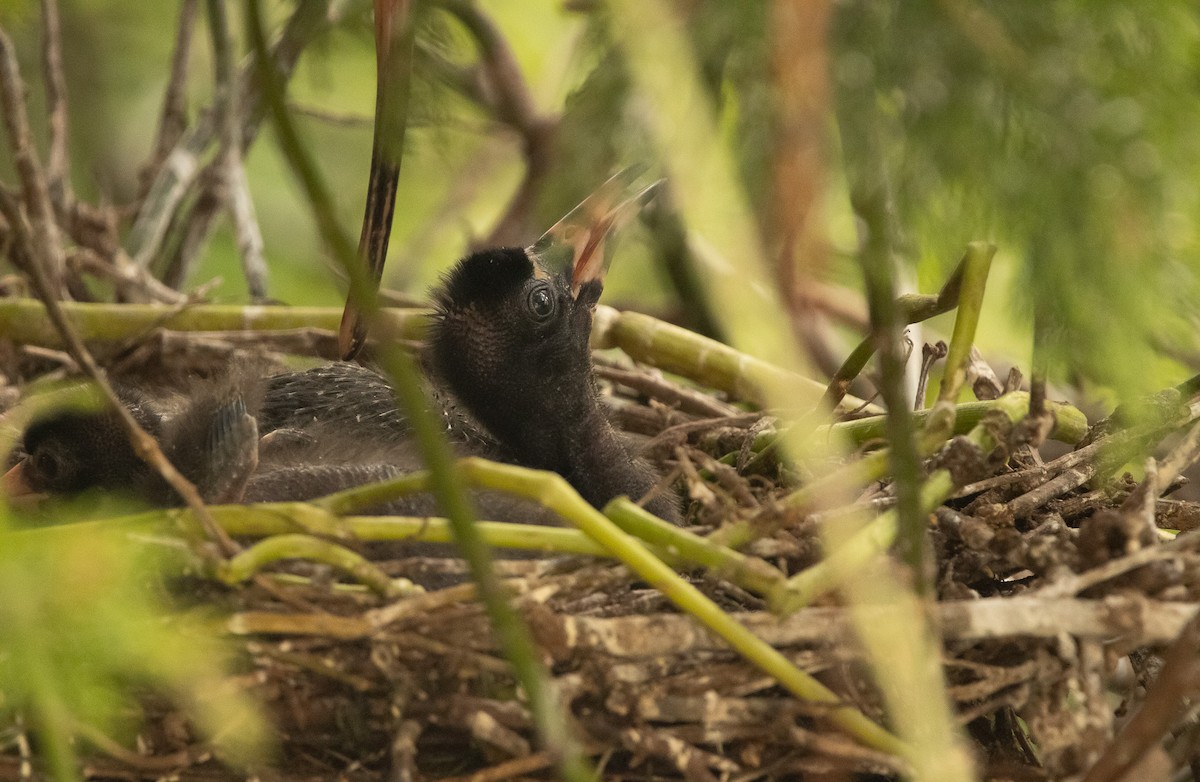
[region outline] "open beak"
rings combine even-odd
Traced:
[[[652,199],[663,180],[639,188],[634,183],[643,171],[640,167],[629,167],[617,173],[554,225],[526,251],[542,268],[551,273],[570,273],[572,295],[577,297],[582,285],[592,281],[602,282],[610,260],[610,254],[606,252],[605,239],[610,233],[624,225]]]
[[[22,460],[0,477],[0,493],[9,500],[34,494],[34,490],[28,483],[24,473],[24,461]]]

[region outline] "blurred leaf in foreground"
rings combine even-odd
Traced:
[[[9,723],[18,715],[35,739],[36,754],[45,760],[54,779],[78,779],[72,736],[114,735],[127,748],[135,745],[127,736],[138,727],[118,720],[138,711],[127,702],[128,693],[139,690],[167,694],[184,707],[223,760],[242,765],[260,754],[265,741],[264,723],[248,699],[230,684],[224,670],[230,657],[215,636],[218,628],[170,614],[157,592],[161,558],[146,544],[115,534],[70,527],[17,532],[0,526],[0,671],[0,718]]]
[[[878,137],[883,161],[860,160],[861,145],[844,146],[849,165],[882,165],[893,186],[896,209],[914,255],[952,260],[967,241],[989,239],[1021,259],[1019,304],[1047,326],[1048,346],[1062,371],[1114,386],[1122,395],[1180,379],[1147,376],[1145,358],[1156,335],[1185,332],[1175,323],[1193,307],[1200,256],[1196,225],[1200,144],[1189,128],[1200,122],[1200,11],[1194,4],[1163,2],[974,3],[948,0],[936,3],[842,3],[834,14],[832,80],[840,99],[872,107],[859,118],[874,117],[873,127],[860,129]]]

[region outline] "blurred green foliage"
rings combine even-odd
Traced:
[[[1024,361],[1035,314],[1046,327],[1059,376],[1109,385],[1125,396],[1178,381],[1200,364],[1196,309],[1200,199],[1200,8],[1173,0],[1061,0],[1057,2],[845,0],[836,4],[825,44],[831,97],[820,119],[830,143],[824,151],[820,234],[833,250],[825,274],[846,284],[855,279],[858,242],[846,171],[870,170],[886,183],[897,220],[897,259],[912,265],[925,292],[937,289],[969,240],[991,240],[1000,247],[978,341]],[[202,630],[159,619],[164,609],[145,579],[159,567],[142,546],[66,532],[50,537],[0,530],[0,638],[22,639],[0,649],[0,711],[23,711],[66,777],[78,722],[110,726],[120,709],[112,693],[126,680],[153,683],[179,693],[218,692],[220,653]],[[525,173],[523,139],[453,84],[478,59],[477,44],[451,14],[427,13],[420,32],[413,102],[386,283],[418,294],[496,223]],[[613,39],[612,21],[603,3],[487,0],[476,5],[497,27],[515,59],[536,113],[557,121],[556,164],[532,209],[531,224],[545,228],[622,164],[670,157],[655,148],[648,106]],[[62,6],[74,187],[83,199],[121,205],[134,200],[156,130],[180,4],[79,0]],[[773,207],[780,100],[774,63],[791,44],[773,23],[769,2],[679,3],[672,3],[692,46],[701,95],[685,95],[736,174],[694,202],[715,207],[746,202],[760,231]],[[352,231],[361,218],[370,150],[376,67],[368,2],[350,14],[306,49],[288,91],[302,131],[337,199],[338,218]],[[340,304],[344,296],[298,190],[268,130],[246,156],[247,173],[266,243],[273,297],[292,304]],[[656,262],[672,254],[663,239],[644,236],[613,269],[606,300],[656,308],[671,300]],[[17,42],[36,130],[45,137],[37,4],[0,0],[0,24]],[[246,294],[229,226],[223,217],[187,285],[221,277],[217,300],[242,302]],[[189,114],[193,118],[212,96],[212,56],[202,14],[190,53]],[[245,706],[219,696],[197,704],[208,726],[239,724]],[[272,21],[286,19],[294,3],[271,3]],[[0,154],[0,181],[14,182],[11,161]],[[728,227],[711,223],[686,227],[702,237]],[[689,107],[671,106],[657,121],[676,121]],[[681,178],[698,190],[711,184],[698,177]]]
[[[936,288],[968,240],[994,240],[1001,249],[979,341],[1027,364],[1028,338],[1035,309],[1055,334],[1060,377],[1085,378],[1132,392],[1175,380],[1184,370],[1160,357],[1200,353],[1193,316],[1197,265],[1197,136],[1200,15],[1192,5],[1162,0],[1139,4],[1067,0],[1053,5],[946,0],[937,3],[853,2],[835,4],[827,52],[834,104],[869,106],[872,126],[885,167],[901,229],[901,257],[916,267],[923,290]],[[418,294],[497,221],[524,173],[522,139],[452,85],[445,68],[464,70],[478,61],[476,43],[451,13],[427,13],[419,37],[415,92],[386,284]],[[555,165],[533,212],[545,228],[620,164],[654,159],[641,107],[614,44],[603,4],[478,2],[508,44],[539,114],[560,120]],[[155,131],[179,6],[95,0],[63,5],[75,185],[82,196],[120,204],[132,198]],[[789,46],[772,23],[770,2],[675,4],[689,34],[713,111],[759,221],[770,212],[778,104],[771,52]],[[361,2],[305,51],[288,91],[305,135],[335,193],[342,222],[352,228],[361,220],[374,92],[374,58],[369,3]],[[248,176],[266,241],[274,298],[297,304],[338,304],[343,292],[268,131],[247,155]],[[826,275],[852,282],[857,241],[842,170],[861,161],[860,145],[833,145],[824,156],[823,234],[835,251]],[[656,254],[641,238],[613,269],[608,300],[658,308],[667,301]],[[18,42],[35,120],[42,119],[37,4],[9,2],[0,19]],[[246,296],[229,229],[223,218],[189,284],[220,276],[219,299],[240,302]],[[192,115],[211,98],[211,54],[201,16],[190,55],[189,97]],[[270,6],[273,21],[282,22],[294,7],[281,1]],[[831,129],[836,105],[826,110]]]
[[[1176,3],[1064,2],[1044,4],[950,1],[938,3],[854,2],[841,5],[832,35],[838,50],[831,67],[835,88],[844,101],[870,105],[871,129],[883,148],[882,161],[862,160],[860,145],[842,150],[849,162],[884,166],[891,181],[905,249],[911,258],[938,259],[945,270],[966,240],[993,239],[1018,270],[1012,277],[1016,321],[1028,323],[1035,310],[1046,322],[1059,368],[1131,392],[1179,380],[1179,368],[1167,375],[1151,370],[1162,339],[1194,349],[1197,246],[1197,181],[1200,141],[1189,129],[1200,117],[1200,18],[1194,5]]]
[[[131,747],[140,722],[140,707],[133,694],[152,692],[171,694],[179,707],[186,707],[223,758],[237,765],[261,759],[269,740],[260,714],[242,690],[225,677],[229,659],[215,623],[170,613],[155,573],[178,571],[180,557],[163,558],[170,549],[89,525],[16,531],[0,506],[0,637],[7,640],[0,649],[0,717],[6,723],[19,713],[57,780],[78,778],[74,760],[78,747],[72,736],[103,736]]]

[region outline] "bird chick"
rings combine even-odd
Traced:
[[[67,497],[93,490],[122,494],[156,507],[181,504],[174,491],[155,469],[138,457],[117,411],[110,408],[96,411],[58,411],[32,423],[23,435],[20,450],[26,455],[4,475],[2,485],[7,496],[44,495]],[[117,389],[117,397],[143,429],[158,441],[166,457],[181,474],[194,484],[205,501],[216,503],[238,501],[257,463],[257,428],[242,390],[224,383],[204,388],[173,412],[170,400],[154,399],[132,388]]]
[[[636,500],[654,490],[659,476],[612,427],[600,401],[589,348],[593,312],[603,287],[597,275],[580,277],[577,267],[553,275],[526,249],[508,248],[475,253],[455,267],[435,296],[437,308],[429,344],[431,370],[449,392],[500,446],[502,460],[559,473],[592,505],[599,508],[616,496],[626,495]],[[679,507],[672,493],[658,493],[648,501],[647,508],[664,519],[679,522]]]

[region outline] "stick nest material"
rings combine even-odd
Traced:
[[[949,466],[961,489],[930,516],[929,536],[936,556],[936,622],[944,640],[942,665],[953,702],[985,779],[1056,779],[1086,771],[1113,741],[1129,741],[1129,717],[1165,686],[1186,695],[1195,680],[1165,681],[1164,650],[1190,626],[1198,598],[1200,504],[1162,497],[1154,462],[1141,483],[1102,461],[1125,433],[1093,430],[1094,443],[1046,462],[1022,440],[1017,426],[986,455],[957,437],[928,461],[927,468]],[[228,628],[242,650],[242,684],[270,708],[280,748],[270,779],[511,779],[552,777],[554,759],[536,746],[530,717],[480,606],[458,560],[427,557],[379,563],[388,574],[454,585],[389,601],[346,584],[322,567],[304,563],[277,569],[294,577],[265,590],[261,580],[234,589],[193,582],[182,592],[229,612]],[[580,556],[502,561],[498,565],[603,778],[715,780],[893,778],[905,768],[901,760],[861,746],[823,720],[823,707],[801,702],[617,563]],[[791,576],[820,561],[819,524],[836,523],[844,508],[817,513],[780,502],[794,488],[795,468],[755,449],[770,421],[711,395],[625,363],[600,366],[615,420],[644,439],[646,451],[687,493],[690,530],[705,536],[738,519],[766,532],[743,549]],[[772,613],[765,599],[716,574],[696,569],[689,579],[717,604],[872,719],[888,724],[872,675],[835,593],[781,618]],[[172,703],[150,696],[137,752],[103,748],[90,757],[91,778],[157,778],[168,768],[179,779],[242,778],[207,753]],[[1172,766],[1195,762],[1197,724],[1180,709],[1147,744],[1142,763]],[[9,376],[43,373],[55,360],[54,354],[6,347]],[[149,363],[164,375],[192,370],[206,351],[160,353]],[[892,505],[891,485],[883,480],[865,489],[854,505],[875,515]],[[1164,465],[1194,459],[1195,438],[1173,439],[1161,427],[1155,436],[1173,446]],[[17,778],[19,759],[0,755],[0,778]]]

